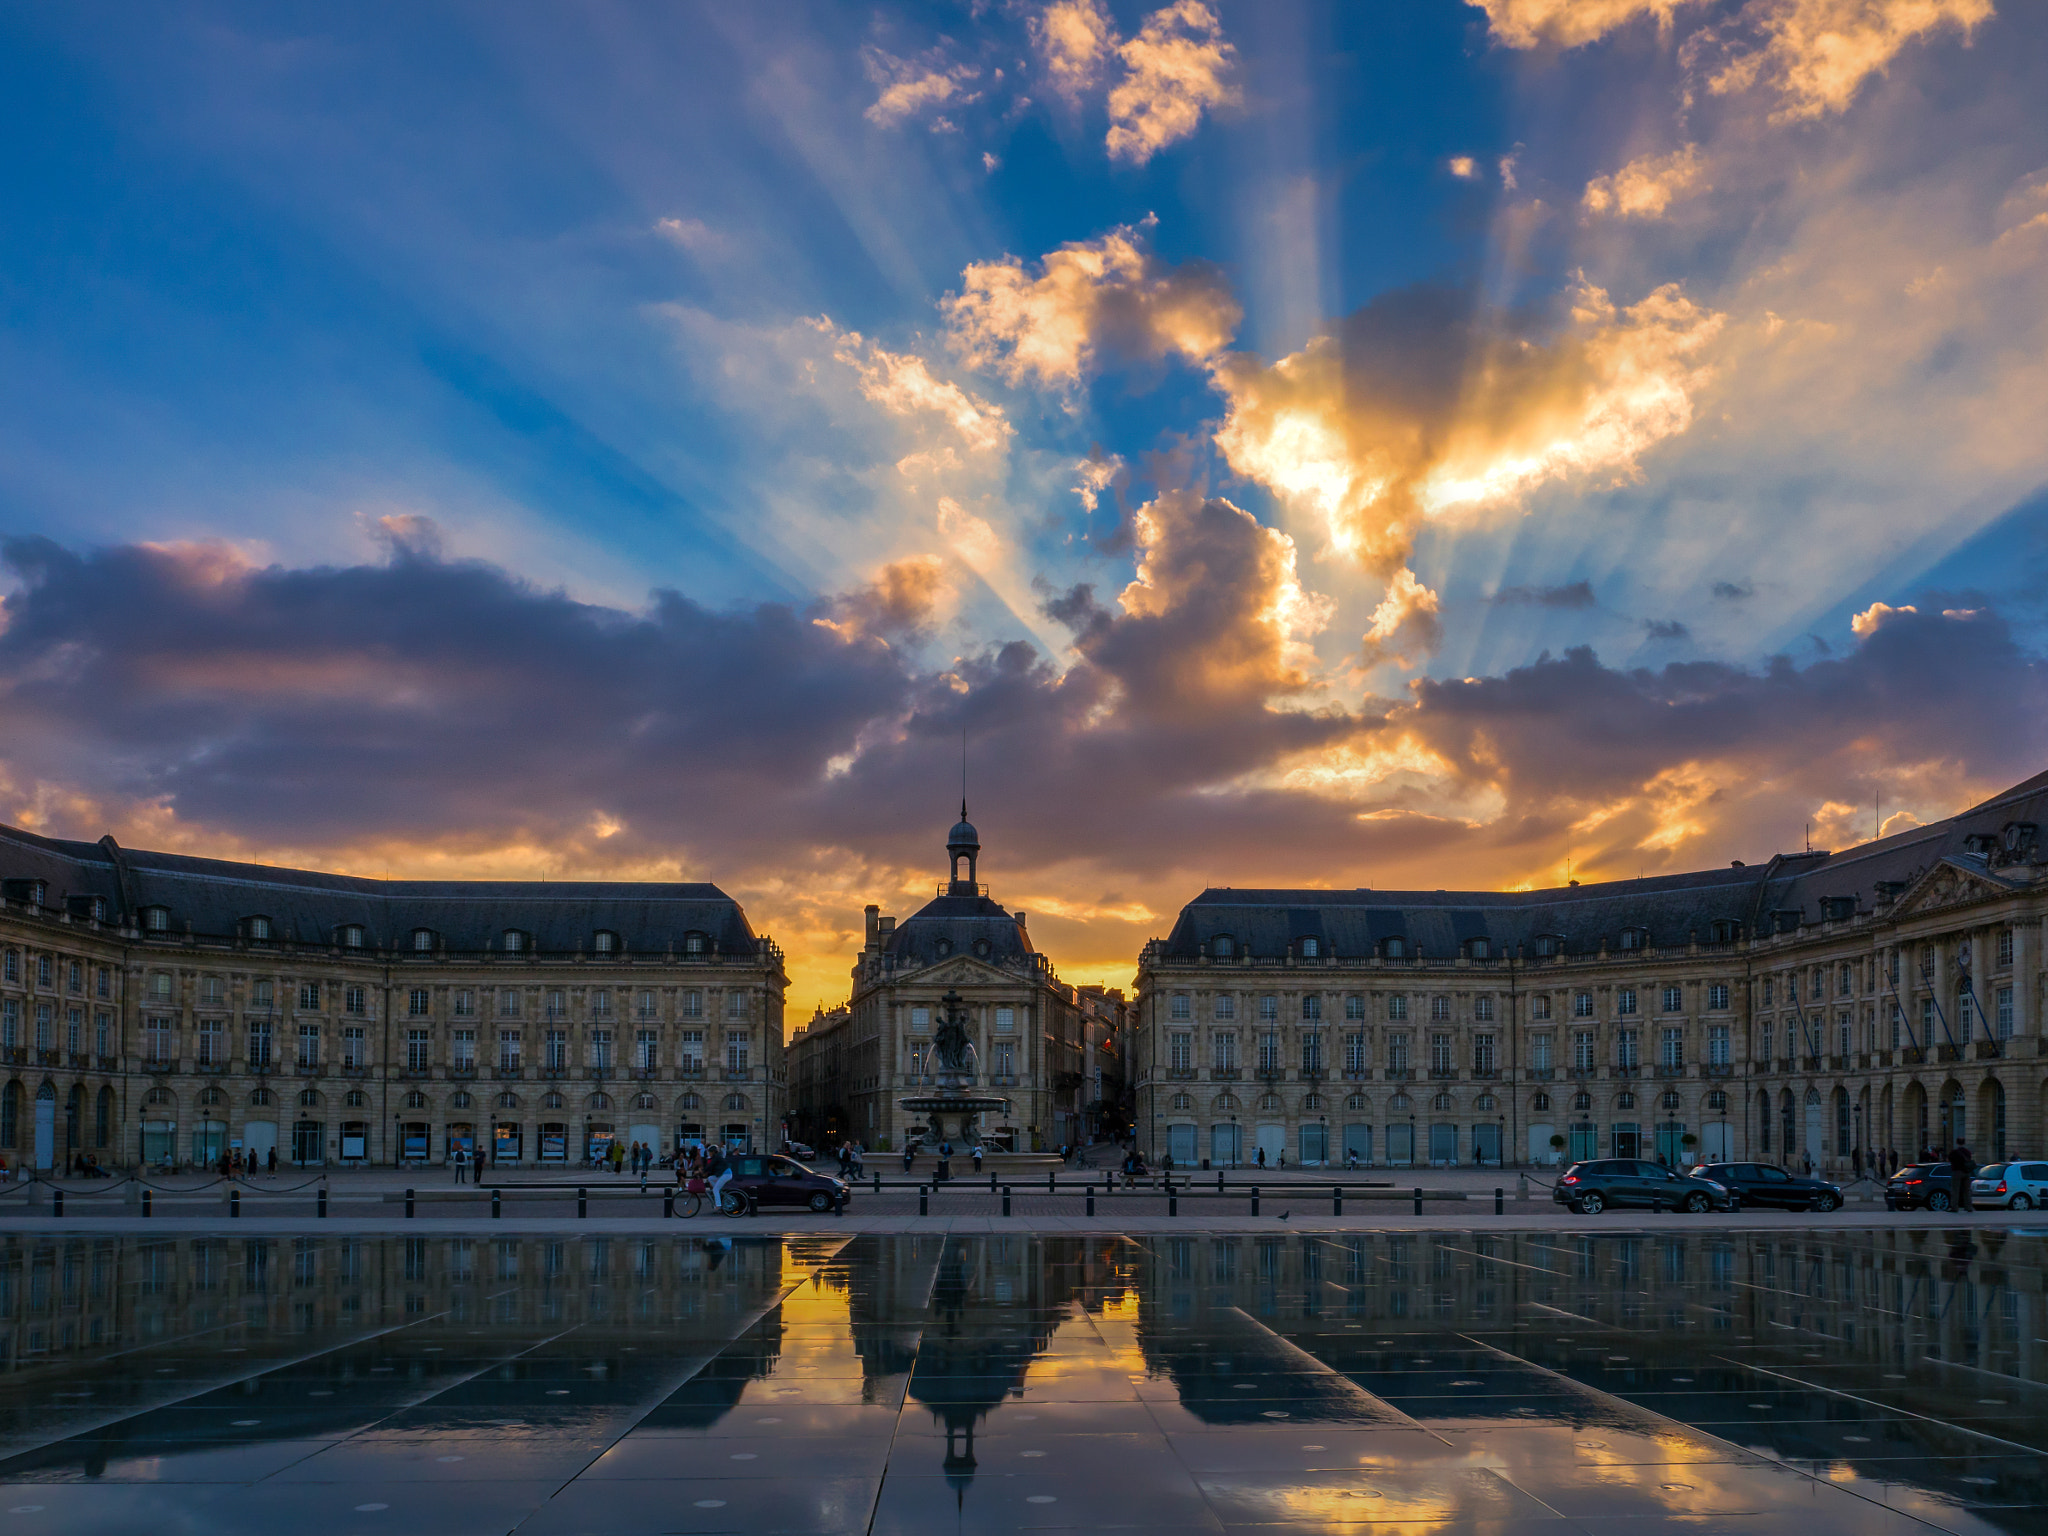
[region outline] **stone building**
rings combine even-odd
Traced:
[[[300,1165],[445,1161],[456,1148],[509,1163],[575,1163],[615,1138],[672,1152],[680,1140],[779,1140],[783,1106],[783,964],[780,949],[752,931],[740,906],[712,884],[383,881],[122,849],[111,838],[73,843],[0,827],[0,1066],[0,1152],[18,1165],[65,1166],[88,1154],[104,1165],[208,1162],[230,1147]]]
[[[2048,920],[2048,870],[2038,829],[2048,818],[2048,773],[1951,818],[1844,851],[1782,854],[1761,865],[1531,892],[1408,892],[1209,889],[1184,908],[1171,934],[1142,951],[1136,1006],[1137,1117],[1142,1141],[1179,1162],[1329,1164],[1546,1164],[1582,1156],[1753,1157],[1834,1172],[1964,1138],[1983,1161],[2048,1148],[2044,1119],[2043,926]]]
[[[865,942],[852,968],[852,995],[844,1005],[820,1012],[789,1041],[790,1074],[803,1086],[804,1118],[791,1129],[815,1145],[852,1135],[874,1150],[897,1150],[920,1123],[898,1107],[898,1099],[936,1084],[932,1035],[947,993],[957,993],[966,1012],[974,1056],[972,1087],[1010,1099],[1010,1114],[981,1120],[984,1140],[1014,1150],[1039,1150],[1081,1136],[1085,1063],[1081,1012],[1074,991],[1059,981],[1048,959],[1032,946],[1025,914],[1005,911],[976,877],[981,843],[964,806],[948,837],[949,878],[938,885],[935,898],[901,923],[872,904],[865,909]]]

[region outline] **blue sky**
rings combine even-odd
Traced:
[[[2048,556],[2046,24],[2012,0],[1644,0],[1326,5],[1017,1],[920,6],[17,8],[0,18],[0,528],[13,540],[5,666],[17,747],[0,784],[14,822],[255,856],[511,874],[533,866],[722,879],[828,978],[861,901],[921,887],[940,826],[933,741],[981,730],[1014,882],[1088,974],[1110,975],[1202,881],[1413,884],[1543,882],[1569,857],[1620,873],[1756,854],[1873,797],[1927,817],[2040,767],[2040,726],[1926,743],[1929,714],[2039,696]],[[728,658],[697,690],[746,685],[730,707],[653,678],[592,713],[576,648],[631,634]],[[518,788],[436,797],[432,820],[334,787],[329,775],[464,776],[481,735]],[[697,721],[664,759],[610,756],[594,781],[520,745],[561,730],[621,741],[670,716]],[[277,603],[369,593],[365,611],[473,614],[400,646],[347,620],[277,628]],[[560,693],[527,693],[490,660],[555,633]],[[1887,634],[1952,681],[1935,701],[1875,679]],[[734,735],[782,743],[772,783],[719,777]],[[1720,725],[1657,745],[1610,739],[1704,700]],[[1456,700],[1530,696],[1473,736]],[[1589,649],[1599,688],[1546,671]],[[734,800],[709,826],[685,807],[715,791]],[[1608,686],[1626,710],[1577,712]]]

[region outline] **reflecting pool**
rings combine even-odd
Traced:
[[[2048,1398],[2042,1235],[1897,1229],[1785,1238],[1772,1234],[1399,1233],[1230,1237],[383,1238],[20,1236],[0,1241],[0,1532],[450,1533],[901,1532],[1127,1528],[1191,1531],[1787,1532],[2048,1531]]]

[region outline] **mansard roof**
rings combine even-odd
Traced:
[[[166,908],[172,931],[182,933],[187,922],[198,936],[232,936],[251,915],[269,918],[274,938],[326,944],[345,925],[361,925],[367,947],[409,948],[413,931],[428,928],[450,951],[500,949],[506,928],[529,934],[536,951],[588,950],[597,931],[613,932],[626,953],[662,953],[695,932],[713,953],[753,957],[763,946],[738,903],[713,884],[697,882],[568,882],[383,880],[118,847],[109,836],[96,844],[50,838],[0,825],[0,876],[18,898],[20,881],[44,881],[51,907],[62,908],[74,897],[104,897],[110,919],[133,922],[145,907]]]
[[[1025,926],[988,896],[978,895],[941,895],[895,927],[883,947],[895,967],[929,963],[950,955],[978,955],[977,943],[987,943],[986,960],[1020,960],[1036,953]]]
[[[1358,957],[1381,953],[1386,939],[1403,938],[1412,954],[1441,958],[1458,955],[1471,940],[1485,939],[1496,956],[1553,937],[1568,955],[1616,948],[1625,929],[1642,930],[1649,946],[1713,942],[1716,923],[1732,923],[1740,937],[1885,907],[1936,863],[1946,860],[1989,872],[2048,878],[2041,866],[2048,848],[2048,773],[2040,774],[1957,815],[1838,852],[1787,853],[1754,865],[1527,891],[1400,891],[1210,887],[1184,908],[1160,951],[1167,958],[1188,959],[1210,951],[1216,938],[1228,935],[1243,953],[1262,958],[1297,953],[1300,939],[1315,936],[1329,955]]]

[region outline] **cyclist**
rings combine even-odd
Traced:
[[[708,1180],[708,1188],[714,1211],[722,1210],[722,1193],[733,1176],[724,1148],[716,1143],[707,1143],[704,1154],[703,1175]]]

